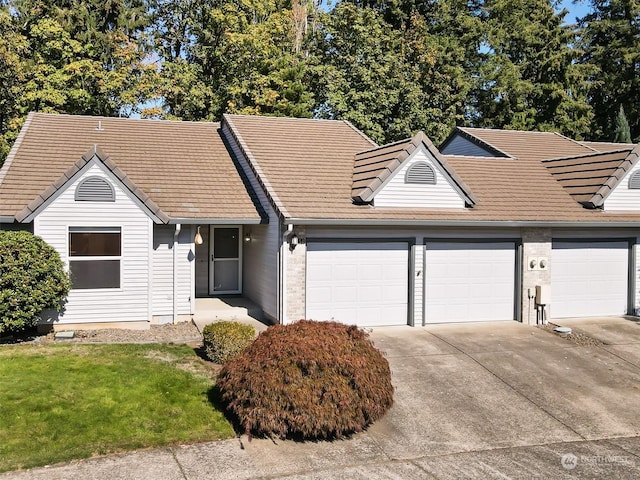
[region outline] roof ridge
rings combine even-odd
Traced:
[[[353,125],[350,121],[346,120],[341,121],[350,127],[366,140],[371,143],[374,147],[373,148],[379,147],[380,146],[367,135],[359,129]]]
[[[598,150],[583,144],[580,142],[564,135],[558,132],[552,132],[559,136],[576,144],[589,149],[595,152],[598,152]]]
[[[20,147],[30,124],[35,115],[35,112],[30,112],[27,117],[6,158],[0,170],[0,184],[1,186],[3,182]]]
[[[289,121],[297,121],[320,122],[324,122],[337,123],[346,122],[343,120],[339,120],[318,118],[298,117],[281,116],[271,115],[264,115],[236,114],[226,113],[222,116],[228,118],[236,117],[256,119],[256,118],[269,120],[270,121],[280,120]]]
[[[192,125],[214,126],[217,129],[220,125],[220,121],[215,122],[203,120],[202,121],[186,120],[163,119],[141,118],[122,117],[98,115],[87,115],[83,114],[81,115],[62,113],[37,112],[33,111],[28,114],[39,117],[49,117],[53,118],[57,117],[72,118],[97,119],[104,120],[126,121],[146,123],[166,123]]]
[[[224,113],[222,130],[224,135],[224,125],[227,125],[231,134],[232,138],[246,159],[250,169],[251,169],[268,197],[271,201],[276,210],[286,217],[290,216],[282,201],[280,200],[271,184],[264,173],[259,163],[240,134],[232,120],[232,115]],[[254,118],[255,116],[250,116]]]
[[[562,157],[555,157],[546,159],[542,159],[541,162],[544,163],[563,160],[584,158],[591,157],[596,157],[602,155],[608,155],[622,152],[627,151],[631,152],[634,148],[622,148],[618,150],[613,150],[602,152],[597,150],[590,153],[581,154],[577,155],[570,155]]]

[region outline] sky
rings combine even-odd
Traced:
[[[589,9],[589,1],[585,1],[563,0],[561,3],[561,8],[566,8],[569,12],[565,18],[567,23],[575,23],[576,18],[583,17],[588,13]]]

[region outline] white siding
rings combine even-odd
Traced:
[[[278,290],[279,278],[278,274],[279,264],[280,233],[279,218],[235,141],[225,124],[223,131],[234,153],[257,195],[258,199],[268,216],[270,223],[261,225],[244,225],[244,230],[251,233],[251,242],[243,244],[243,295],[250,299],[261,307],[265,315],[273,319],[278,319]]]
[[[375,196],[374,205],[378,207],[425,207],[448,208],[464,208],[465,202],[458,192],[449,183],[431,157],[419,149],[392,177]],[[426,162],[434,169],[436,176],[436,185],[418,184],[405,184],[405,176],[407,169],[417,162]]]
[[[73,323],[149,321],[149,284],[150,280],[149,251],[151,245],[150,230],[151,220],[108,176],[99,166],[92,165],[44,209],[34,220],[34,233],[40,236],[60,253],[63,261],[68,265],[68,230],[70,226],[81,227],[122,227],[121,289],[72,290],[69,295],[66,310],[59,320],[60,324]],[[104,177],[115,186],[116,202],[74,202],[75,187],[82,179],[94,175]]]
[[[174,277],[173,250],[175,225],[154,225],[153,251],[152,256],[153,273],[152,280],[153,287],[152,300],[152,311],[154,316],[168,316],[173,315],[173,281]],[[176,306],[178,314],[189,314],[191,307],[192,284],[191,265],[195,260],[193,238],[190,225],[182,225],[178,239],[176,260],[177,287],[176,292],[177,302]]]
[[[629,179],[632,174],[640,170],[640,161],[627,172],[620,182],[613,190],[605,200],[604,205],[604,209],[607,211],[640,211],[640,189],[629,189]]]
[[[458,135],[456,135],[446,147],[441,150],[441,153],[445,155],[461,155],[468,156],[491,157],[495,157],[495,155],[476,144]]]

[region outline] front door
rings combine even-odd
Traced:
[[[223,227],[211,226],[210,235],[211,240],[210,245],[210,272],[209,293],[213,295],[216,294],[236,294],[241,293],[242,280],[241,271],[242,245],[241,241],[242,237],[241,227],[233,226],[227,226]]]

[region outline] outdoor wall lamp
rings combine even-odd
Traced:
[[[299,244],[299,240],[297,235],[295,234],[293,234],[290,238],[290,245],[294,248]]]
[[[200,233],[200,226],[198,226],[197,229],[197,231],[194,238],[194,242],[196,245],[200,245],[203,244],[203,239]]]
[[[251,242],[252,238],[251,232],[250,231],[246,231],[244,235],[244,241],[247,243]]]

